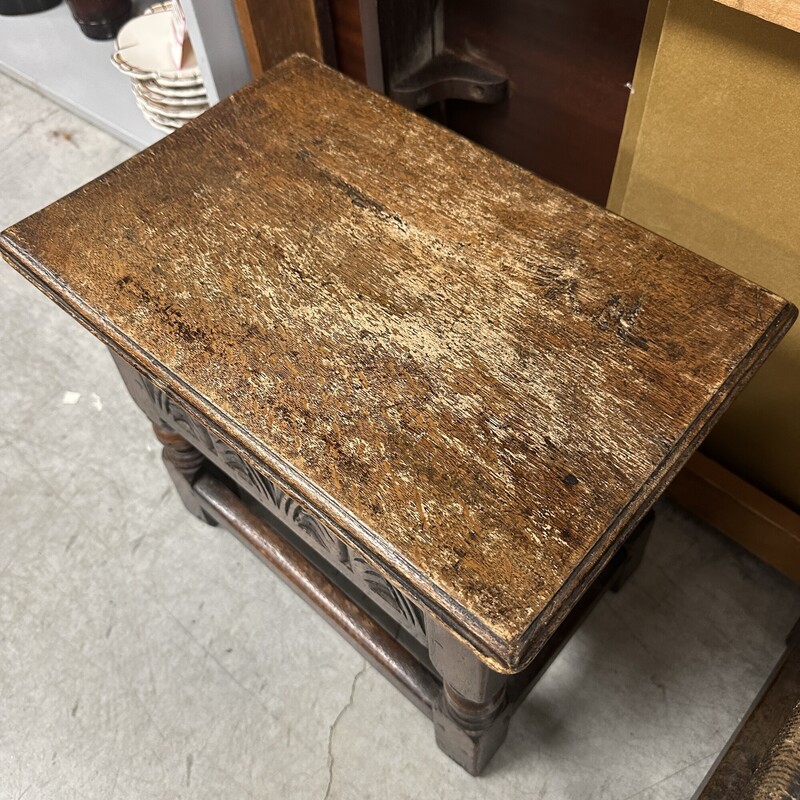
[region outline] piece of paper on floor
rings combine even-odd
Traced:
[[[93,407],[98,411],[102,411],[103,405],[101,398],[94,392],[90,394],[90,401]]]
[[[80,399],[81,395],[80,393],[71,391],[65,391],[62,398],[62,403],[66,405],[73,405],[78,403]]]

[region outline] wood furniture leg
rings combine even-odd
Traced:
[[[203,508],[192,487],[202,468],[205,461],[203,454],[181,435],[164,425],[157,423],[153,423],[153,429],[156,436],[163,446],[162,459],[184,505],[193,515],[213,526],[219,524]]]
[[[441,749],[472,774],[480,774],[504,740],[510,718],[543,673],[607,588],[623,583],[640,563],[653,519],[652,511],[638,524],[622,548],[551,637],[533,663],[519,674],[505,675],[490,670],[460,639],[427,614],[422,635],[428,659],[411,653],[343,591],[270,527],[268,519],[256,516],[241,497],[241,488],[258,496],[257,504],[273,519],[275,509],[267,510],[263,503],[266,498],[255,489],[267,480],[247,471],[242,461],[217,441],[213,433],[196,424],[175,398],[168,397],[122,360],[114,358],[124,381],[141,410],[150,418],[159,440],[164,444],[164,462],[187,508],[200,518],[228,528],[253,549],[402,692],[434,721],[435,736]]]
[[[504,740],[507,733],[510,714],[506,690],[508,676],[492,671],[471,652],[459,639],[429,616],[426,620],[430,660],[442,679],[442,689],[432,713],[437,744],[448,755],[472,775],[479,775]]]

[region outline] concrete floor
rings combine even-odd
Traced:
[[[690,797],[782,651],[784,636],[800,613],[800,590],[726,540],[665,503],[641,570],[620,594],[606,596],[545,676],[512,722],[507,742],[482,779],[472,779],[435,748],[431,724],[406,701],[231,536],[200,524],[183,509],[164,472],[147,424],[128,399],[105,348],[4,264],[0,268],[0,348],[3,376],[0,403],[0,798],[137,798],[505,798],[647,800]],[[0,228],[26,215],[130,156],[131,150],[8,78],[0,77]]]

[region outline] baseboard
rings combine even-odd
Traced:
[[[696,453],[678,474],[668,490],[668,495],[687,510],[796,582],[800,582],[800,515],[782,504],[706,456]]]

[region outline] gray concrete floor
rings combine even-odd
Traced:
[[[782,651],[784,636],[800,613],[799,589],[722,537],[665,503],[641,570],[620,594],[606,596],[541,681],[513,721],[507,742],[482,779],[472,779],[435,749],[431,724],[232,537],[198,522],[183,509],[164,472],[147,424],[128,399],[105,348],[10,269],[0,264],[0,503],[0,798],[46,798],[505,798],[647,800],[690,797]],[[131,155],[128,148],[16,83],[0,75],[0,228],[32,212]],[[79,401],[65,404],[65,392],[79,393]]]

